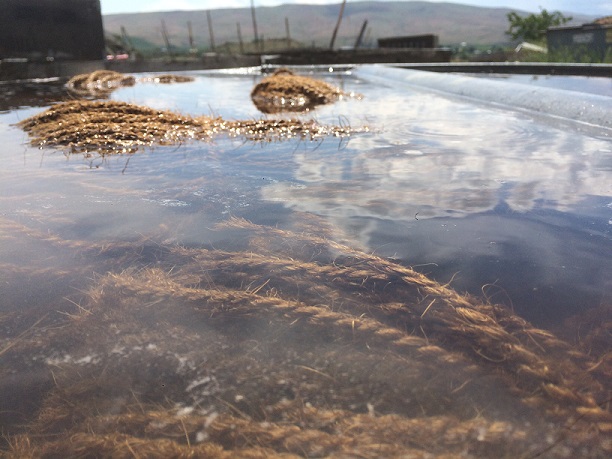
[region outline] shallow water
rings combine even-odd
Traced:
[[[15,94],[0,100],[0,183],[1,259],[0,311],[3,338],[0,357],[5,360],[3,389],[17,400],[4,410],[4,426],[32,420],[51,385],[47,370],[59,367],[68,381],[74,371],[97,376],[122,361],[134,368],[150,368],[139,377],[130,374],[132,389],[151,400],[172,399],[186,414],[200,408],[202,416],[218,416],[215,399],[232,399],[237,411],[251,413],[242,400],[273,404],[255,383],[239,380],[250,351],[228,351],[234,342],[219,324],[196,323],[182,312],[137,313],[134,328],[142,327],[140,338],[114,344],[110,328],[120,337],[133,332],[123,328],[128,300],[113,296],[123,288],[104,277],[113,273],[129,277],[152,269],[198,277],[182,285],[215,286],[239,270],[204,266],[201,251],[238,251],[244,258],[261,243],[272,256],[322,263],[320,243],[300,242],[298,236],[310,232],[415,270],[451,288],[503,306],[535,326],[569,339],[579,333],[575,318],[609,306],[612,299],[612,144],[605,129],[586,132],[566,121],[424,91],[366,80],[356,71],[316,73],[346,91],[363,94],[363,99],[345,99],[302,116],[323,123],[370,127],[371,132],[354,134],[351,138],[257,143],[221,137],[207,142],[148,148],[132,155],[99,157],[69,154],[28,145],[28,137],[13,124],[48,107],[50,101],[66,97],[53,82],[34,88],[34,96]],[[320,399],[310,393],[310,405],[348,409],[361,399],[357,412],[390,414],[417,411],[430,415],[469,417],[470,405],[487,406],[489,416],[522,426],[531,419],[507,392],[495,394],[485,377],[462,400],[441,400],[445,368],[435,377],[428,368],[399,369],[401,354],[374,361],[349,353],[339,356],[340,346],[308,329],[275,337],[276,344],[265,344],[270,329],[241,319],[227,327],[250,338],[263,375],[277,373],[275,390],[300,398],[287,388],[298,366],[310,376],[338,371],[334,385],[322,385]],[[195,82],[169,85],[141,84],[114,91],[110,98],[193,115],[216,115],[229,119],[261,118],[248,94],[261,75],[252,71],[238,72],[192,72]],[[277,285],[268,284],[273,272],[249,267],[244,276],[228,281],[229,288],[276,297],[289,291],[300,301],[342,311],[369,280],[338,293],[294,279],[284,284],[281,269]],[[111,312],[98,318],[106,326],[95,341],[95,325],[77,348],[52,327],[65,328],[65,319],[97,305],[120,305],[114,322]],[[243,218],[262,228],[293,231],[285,238],[275,233],[255,237],[246,230],[215,227],[233,217]],[[388,385],[394,377],[397,381],[431,381],[418,403]],[[352,383],[359,395],[324,395],[347,390]],[[197,355],[191,345],[218,347]],[[146,277],[150,289],[163,283],[161,278]],[[277,344],[296,350],[291,360]],[[48,313],[44,327],[29,328]],[[130,402],[118,397],[116,413]],[[187,297],[163,301],[181,305]],[[227,394],[232,383],[242,392]],[[328,261],[336,265],[332,246]],[[180,246],[191,253],[176,255]],[[368,384],[359,381],[370,373]],[[407,333],[421,335],[417,327]],[[232,371],[238,379],[230,384]]]

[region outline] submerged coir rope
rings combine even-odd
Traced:
[[[393,296],[418,299],[410,303],[386,302],[376,309],[371,298],[362,308],[359,302],[351,302],[352,313],[347,314],[331,311],[325,307],[289,302],[281,298],[255,295],[244,292],[185,287],[156,270],[145,271],[137,278],[115,274],[112,286],[126,288],[139,295],[164,295],[178,296],[188,301],[202,303],[210,314],[244,314],[255,315],[276,310],[283,316],[289,315],[305,319],[314,324],[324,323],[340,332],[344,329],[347,334],[363,334],[363,341],[382,344],[386,342],[404,353],[423,344],[425,339],[400,331],[407,328],[423,333],[427,339],[436,339],[439,346],[461,351],[481,365],[490,366],[507,375],[508,382],[514,384],[529,403],[539,403],[543,400],[535,396],[537,394],[554,402],[546,408],[562,418],[572,414],[572,407],[582,416],[594,421],[610,422],[610,414],[599,407],[594,394],[600,399],[606,395],[605,387],[591,378],[585,370],[595,363],[585,355],[575,363],[576,355],[570,351],[570,347],[550,334],[531,326],[523,320],[510,320],[510,315],[504,309],[490,305],[475,304],[451,290],[434,283],[414,271],[366,254],[362,257],[376,264],[376,270],[369,272],[367,264],[359,264],[357,270],[339,264],[337,260],[332,267],[293,260],[268,259],[255,255],[215,253],[209,260],[209,265],[231,277],[240,272],[268,273],[267,279],[272,279],[275,271],[286,279],[291,277],[293,271],[298,271],[298,277],[307,282],[324,283],[332,279],[334,284],[350,288],[362,284],[368,291],[367,279],[378,276],[382,286],[399,281],[407,287],[394,291]],[[208,253],[201,252],[193,256],[199,264],[205,266]],[[504,318],[513,327],[510,333],[498,322],[497,317]],[[427,346],[430,357],[443,353],[439,347]],[[383,323],[393,323],[397,328],[386,328]],[[299,240],[300,236],[295,234],[288,239]],[[351,249],[345,247],[345,252],[354,253]],[[446,362],[453,358],[443,355]],[[389,272],[383,276],[385,266]]]
[[[85,261],[102,256],[109,271],[97,277],[64,326],[26,334],[6,350],[7,358],[51,352],[46,361],[53,370],[53,384],[27,431],[11,439],[12,457],[67,456],[89,455],[167,457],[394,457],[432,454],[436,457],[537,457],[569,457],[578,453],[605,458],[612,446],[608,440],[612,424],[605,404],[610,388],[602,370],[608,363],[582,353],[545,330],[539,330],[504,308],[466,297],[400,264],[314,234],[261,226],[233,217],[219,227],[248,235],[236,251],[159,244],[145,239],[131,243],[70,241],[5,220],[1,229],[76,253]],[[392,375],[371,376],[373,386],[363,386],[364,375],[354,372],[371,357],[395,370]],[[511,413],[477,413],[493,400],[481,399],[490,390]],[[458,408],[456,414],[429,414],[436,404]],[[378,398],[374,388],[386,380],[390,393]],[[190,397],[194,406],[168,404],[176,397]],[[476,403],[472,416],[461,410],[470,403]],[[300,356],[308,348],[321,357]],[[225,387],[220,381],[236,381],[236,387]],[[160,396],[165,396],[166,409],[160,408]],[[424,401],[434,396],[433,406]],[[168,393],[169,384],[178,388]]]
[[[461,453],[465,442],[479,442],[482,450],[491,450],[492,445],[503,444],[507,451],[504,457],[510,457],[508,452],[518,455],[535,450],[528,444],[528,431],[516,429],[506,423],[481,419],[464,422],[450,416],[441,416],[410,420],[394,415],[375,416],[339,411],[328,411],[281,404],[272,409],[289,414],[287,421],[256,421],[226,414],[214,418],[211,422],[198,415],[172,416],[166,411],[151,410],[139,413],[102,417],[90,426],[90,431],[75,432],[68,441],[52,441],[39,451],[51,456],[71,455],[76,453],[84,457],[88,455],[119,457],[143,456],[148,457],[277,458],[326,457],[352,457],[369,458],[392,457],[421,457],[425,454],[452,458]],[[17,437],[14,442],[14,458],[21,452],[32,454],[32,450],[25,437]],[[198,436],[207,438],[205,443],[197,442]],[[151,438],[142,438],[144,429]]]

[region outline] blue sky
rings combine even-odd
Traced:
[[[565,13],[580,13],[593,16],[605,16],[612,15],[612,0],[462,0],[445,0],[449,2],[460,3],[478,6],[493,7],[507,7],[518,10],[533,12],[539,12],[541,7],[549,11],[561,11]],[[102,13],[106,14],[130,12],[143,12],[181,10],[203,10],[207,9],[249,7],[251,0],[225,0],[221,2],[216,0],[101,0]],[[338,4],[342,0],[254,0],[255,6],[271,6],[294,3],[311,4]],[[352,1],[348,0],[347,9]],[[424,0],[434,2],[436,0]]]

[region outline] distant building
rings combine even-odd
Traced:
[[[430,49],[439,48],[439,38],[437,35],[429,34],[423,35],[405,36],[382,38],[378,39],[378,48],[409,48]]]
[[[0,59],[11,58],[25,58],[31,61],[56,60],[75,60],[86,61],[103,59],[105,49],[100,0],[0,0]]]
[[[549,54],[571,59],[577,62],[603,62],[612,60],[612,21],[609,17],[598,20],[593,23],[585,24],[580,26],[560,27],[554,27],[547,29],[547,46]]]

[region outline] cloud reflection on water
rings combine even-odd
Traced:
[[[264,198],[284,202],[293,209],[336,216],[367,216],[397,220],[413,219],[417,211],[419,218],[461,216],[491,210],[503,202],[513,211],[525,212],[540,204],[565,212],[587,195],[609,195],[609,169],[612,164],[612,154],[609,142],[537,123],[522,114],[479,107],[429,94],[386,94],[382,92],[373,100],[361,102],[368,106],[362,109],[375,124],[382,127],[383,133],[352,138],[347,149],[330,155],[328,151],[301,152],[294,155],[296,165],[295,178],[304,186],[296,187],[289,183],[276,183],[262,189]]]
[[[557,127],[554,119],[532,118],[528,114],[449,99],[432,93],[404,92],[382,87],[368,92],[360,107],[351,103],[349,112],[355,117],[367,115],[368,121],[383,132],[352,138],[346,149],[297,152],[293,155],[295,183],[283,181],[262,188],[263,198],[282,203],[289,209],[323,215],[356,238],[364,249],[386,256],[392,256],[410,265],[423,265],[423,270],[441,282],[453,281],[453,287],[482,296],[484,286],[496,295],[494,300],[506,303],[527,319],[542,323],[576,314],[587,305],[594,305],[606,300],[609,289],[609,251],[603,249],[609,236],[597,203],[611,196],[612,149],[609,141],[584,134],[577,130]]]

